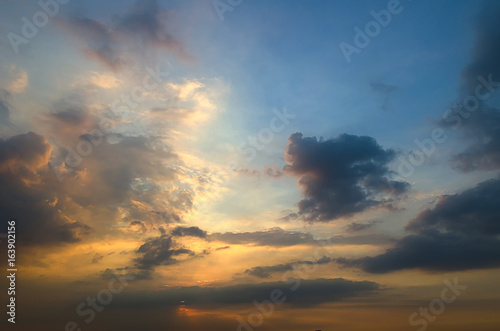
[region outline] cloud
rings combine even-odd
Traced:
[[[492,236],[500,234],[500,179],[493,179],[478,184],[476,187],[467,190],[461,193],[452,195],[446,195],[441,198],[433,209],[428,209],[422,212],[407,225],[407,229],[418,233],[430,229],[435,229],[440,231],[455,232],[467,235],[479,235]]]
[[[407,269],[418,269],[443,272],[485,268],[493,268],[500,267],[500,241],[493,238],[485,238],[477,236],[469,236],[453,233],[444,233],[436,231],[428,231],[417,235],[406,236],[397,243],[395,247],[378,256],[350,260],[342,258],[337,259],[338,264],[348,267],[356,267],[370,273],[384,273]]]
[[[10,120],[11,107],[9,103],[8,102],[8,98],[10,97],[10,93],[8,91],[0,89],[0,124],[2,125],[6,125],[10,126],[11,125]]]
[[[78,190],[71,191],[74,198],[82,205],[107,203],[112,204],[126,203],[129,209],[131,218],[137,217],[137,215],[147,213],[153,216],[164,217],[173,221],[180,221],[179,217],[171,216],[183,210],[190,209],[192,205],[191,194],[187,191],[171,187],[170,191],[162,189],[152,181],[157,180],[171,182],[176,179],[175,170],[161,162],[174,162],[178,159],[167,146],[153,146],[150,139],[143,137],[123,137],[118,143],[110,143],[104,138],[100,144],[94,144],[90,154],[83,156],[77,153],[77,147],[80,142],[91,141],[90,137],[84,135],[79,137],[71,149],[62,148],[58,151],[61,158],[66,161],[65,165],[71,172],[63,180],[84,182],[87,186]],[[152,207],[152,202],[162,194],[169,198],[167,201],[157,201]],[[170,209],[163,208],[159,209],[154,207],[170,205]]]
[[[315,239],[312,234],[294,231],[287,231],[277,227],[262,231],[236,233],[238,232],[214,233],[207,236],[207,240],[211,241],[214,240],[223,242],[228,244],[261,246],[284,247],[299,245],[322,245],[326,246],[333,245],[380,245],[393,243],[394,239],[386,235],[378,235],[374,234],[354,236],[344,236],[340,235],[331,237],[327,239]]]
[[[500,222],[500,180],[496,179],[480,183],[475,187],[459,193],[442,197],[434,208],[425,210],[408,224],[407,229],[416,233],[407,236],[398,241],[394,247],[389,249],[385,253],[372,257],[365,257],[357,259],[336,259],[339,264],[349,267],[357,267],[367,272],[374,273],[384,273],[399,270],[416,268],[431,271],[451,271],[500,267]]]
[[[487,77],[491,74],[497,81],[500,76],[500,64],[498,60],[500,56],[500,23],[497,18],[500,12],[500,4],[496,1],[484,1],[482,10],[476,20],[474,28],[475,36],[475,43],[472,52],[472,60],[463,70],[461,75],[463,80],[465,92],[473,95],[478,84],[477,77],[482,76]]]
[[[157,266],[174,264],[179,261],[173,257],[184,254],[195,254],[192,251],[179,246],[173,241],[171,236],[164,235],[147,240],[144,244],[142,244],[136,252],[136,253],[141,256],[135,259],[135,266],[139,269],[143,269],[150,270]]]
[[[19,241],[26,245],[41,245],[76,242],[82,239],[82,237],[92,232],[92,228],[81,222],[67,217],[57,204],[58,198],[58,191],[62,188],[53,182],[54,176],[48,166],[52,147],[43,136],[30,132],[30,133],[14,136],[6,140],[0,140],[0,209],[5,220],[12,218],[17,219],[17,229],[19,236]]]
[[[143,233],[147,233],[148,232],[148,228],[145,222],[138,220],[134,220],[132,221],[131,221],[128,228],[132,231],[137,232]],[[163,231],[163,228],[159,228],[162,229]]]
[[[107,73],[105,73],[91,72],[92,76],[90,77],[90,81],[93,85],[106,89],[112,89],[116,88],[120,86],[120,80],[115,77],[114,75]]]
[[[152,51],[160,51],[164,49],[172,53],[178,58],[187,62],[192,61],[192,57],[187,53],[183,46],[169,31],[168,25],[170,13],[159,5],[158,1],[147,0],[149,1],[139,1],[123,15],[115,17],[109,25],[90,18],[71,17],[67,20],[58,20],[62,27],[84,43],[84,52],[87,56],[96,60],[113,71],[122,70],[125,66],[129,66],[134,60],[131,56],[147,58],[152,54],[146,53]]]
[[[277,247],[316,243],[313,237],[313,235],[299,232],[287,231],[280,228],[273,228],[265,231],[248,232],[236,233],[232,232],[220,233],[214,233],[208,236],[208,240],[215,240],[231,244],[236,244],[243,245],[248,244],[258,246],[275,246]]]
[[[371,207],[378,206],[385,202],[380,198],[396,197],[407,191],[410,185],[406,182],[394,181],[390,179],[392,172],[388,169],[388,165],[394,158],[396,154],[393,150],[382,148],[372,137],[343,134],[334,139],[324,140],[313,137],[304,137],[300,132],[290,135],[289,142],[285,154],[287,164],[282,169],[287,173],[299,177],[299,184],[302,188],[305,198],[298,203],[299,210],[298,215],[288,215],[292,217],[298,216],[309,222],[327,222],[341,217],[350,216],[363,211]]]
[[[103,260],[104,256],[102,254],[98,253],[96,253],[93,257],[91,263],[93,264],[97,264]]]
[[[90,108],[85,97],[80,93],[70,93],[63,98],[53,103],[51,111],[40,115],[38,118],[40,128],[44,130],[47,139],[57,145],[67,146],[76,139],[87,132],[98,128],[99,119]],[[106,134],[100,130],[100,135]],[[111,119],[107,121],[111,124]]]
[[[323,257],[316,261],[293,261],[285,264],[281,264],[270,266],[257,266],[246,270],[245,273],[259,278],[270,278],[273,273],[278,273],[278,272],[282,273],[288,271],[294,270],[296,268],[301,265],[320,265],[329,263],[335,261],[330,258],[324,255]]]
[[[200,238],[206,238],[207,234],[206,231],[202,230],[199,228],[194,226],[190,227],[185,227],[177,226],[171,233],[172,236],[182,237],[187,236],[197,237]]]
[[[464,172],[469,172],[477,170],[481,170],[485,171],[499,169],[500,167],[500,110],[492,107],[481,104],[478,110],[468,118],[464,119],[462,128],[465,133],[467,141],[472,141],[467,148],[462,152],[453,155],[452,160],[452,167],[457,170]]]
[[[15,79],[10,83],[9,90],[13,93],[21,93],[25,90],[28,85],[29,81],[28,74],[23,70],[18,68],[14,68],[15,74]]]
[[[238,169],[233,169],[233,171],[239,174],[251,177],[256,177],[260,178],[261,175],[259,171],[255,170],[248,169],[244,168],[236,168]]]
[[[12,94],[18,94],[23,92],[29,84],[29,77],[26,71],[20,68],[13,64],[9,65],[0,65],[0,90],[5,90]]]
[[[475,24],[475,43],[471,53],[472,57],[471,61],[461,72],[461,101],[454,107],[450,113],[446,114],[440,124],[446,127],[460,128],[469,144],[465,150],[453,156],[452,161],[452,167],[463,172],[468,172],[478,170],[492,170],[500,168],[500,110],[490,104],[488,99],[498,88],[500,80],[500,34],[500,23],[497,18],[500,13],[500,4],[495,1],[484,1],[484,6]],[[477,99],[477,110],[469,111],[474,106],[472,101],[468,101],[468,97],[478,95],[478,90],[481,95],[487,95],[480,100]],[[491,81],[485,85],[483,81]],[[468,107],[464,107],[464,103],[468,104]]]
[[[137,236],[143,235],[164,223],[179,223],[192,208],[194,195],[188,184],[178,185],[179,173],[174,166],[183,164],[168,144],[155,138],[140,136],[128,136],[100,131],[99,119],[77,94],[75,98],[67,98],[55,104],[52,112],[41,117],[43,127],[48,133],[48,138],[32,133],[12,137],[6,140],[0,140],[0,177],[2,202],[0,206],[6,218],[16,218],[20,221],[19,229],[23,244],[27,246],[72,243],[87,237],[93,241],[103,237],[112,238],[133,234]]]
[[[387,110],[389,106],[389,98],[390,94],[398,89],[398,87],[393,85],[390,85],[378,82],[372,82],[370,85],[372,91],[373,91],[379,94],[384,97],[384,99],[382,107],[383,110]]]
[[[367,223],[358,223],[354,222],[348,225],[347,227],[347,231],[352,232],[356,232],[365,230],[372,227],[377,224],[381,222],[379,221],[371,221]]]
[[[284,172],[280,171],[276,166],[273,165],[269,167],[265,166],[264,169],[264,174],[269,177],[275,178],[279,178],[283,176],[284,176]]]
[[[291,278],[286,281],[255,284],[245,284],[223,287],[184,287],[159,291],[151,293],[133,294],[124,293],[112,303],[116,308],[127,308],[152,309],[171,306],[178,306],[182,301],[185,306],[193,305],[230,304],[250,304],[255,301],[261,302],[269,299],[270,294],[274,291],[281,291],[286,298],[286,304],[309,306],[329,302],[334,302],[357,296],[373,294],[380,290],[380,286],[376,283],[368,281],[352,281],[341,278],[331,279],[304,280]]]
[[[141,230],[150,230],[154,222],[167,223],[180,222],[184,214],[193,207],[193,193],[186,184],[182,189],[176,185],[179,173],[174,166],[183,164],[171,147],[159,138],[142,136],[130,136],[112,133],[111,128],[99,123],[114,123],[106,118],[101,120],[89,110],[87,105],[78,96],[74,98],[67,98],[57,103],[52,113],[46,115],[43,120],[47,126],[50,137],[56,146],[52,163],[58,171],[63,183],[64,191],[74,202],[92,212],[102,214],[101,206],[108,206],[104,209],[109,213],[100,225],[109,224],[121,220],[136,227],[140,224],[134,221],[142,222]],[[134,227],[128,228],[133,231]]]

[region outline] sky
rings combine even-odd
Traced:
[[[329,1],[241,0],[0,0],[0,264],[5,275],[1,280],[2,330],[63,330],[67,331],[134,330],[162,331],[193,330],[269,330],[309,331],[385,330],[488,331],[500,328],[500,175],[500,5],[497,1],[425,0]]]

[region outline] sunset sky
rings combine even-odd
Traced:
[[[8,278],[1,280],[2,330],[129,331],[227,331],[322,331],[381,330],[491,331],[500,329],[500,9],[499,1],[415,0],[338,1],[314,0],[0,0],[0,266],[8,276],[7,221],[16,220],[16,323],[8,322]]]

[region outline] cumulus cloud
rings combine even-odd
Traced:
[[[53,111],[40,119],[48,133],[49,143],[45,137],[34,133],[16,136],[0,141],[0,179],[2,183],[2,211],[6,218],[17,218],[20,223],[19,228],[26,245],[35,245],[76,242],[90,234],[92,239],[110,235],[119,236],[131,231],[136,235],[145,234],[162,224],[182,222],[183,216],[191,210],[193,205],[193,193],[187,184],[179,186],[176,166],[182,163],[169,145],[163,141],[143,136],[112,135],[101,130],[98,117],[78,98],[67,98],[55,104]]]
[[[398,197],[409,189],[409,183],[391,180],[392,173],[387,166],[394,158],[396,154],[392,149],[383,149],[372,137],[343,134],[334,139],[324,140],[313,137],[304,137],[300,132],[290,135],[289,142],[285,154],[286,164],[283,169],[286,173],[299,177],[299,184],[302,188],[305,198],[298,203],[299,210],[298,215],[288,215],[292,217],[300,217],[309,222],[327,222],[345,216],[351,216],[372,207],[382,205],[389,198]]]
[[[398,241],[394,247],[389,249],[385,253],[372,257],[366,257],[358,259],[336,259],[339,264],[350,267],[357,267],[372,273],[383,273],[405,269],[420,269],[432,271],[451,271],[484,268],[500,267],[500,241],[497,237],[500,233],[500,179],[494,179],[479,184],[475,187],[456,194],[442,197],[434,208],[425,210],[408,224],[407,229],[416,233],[407,236]]]
[[[111,120],[106,118],[100,119],[89,110],[84,100],[77,98],[71,99],[67,98],[55,104],[53,112],[46,114],[43,120],[47,127],[51,140],[55,142],[54,158],[52,163],[61,178],[65,192],[74,202],[87,209],[107,207],[108,216],[102,225],[121,221],[126,222],[131,230],[149,231],[155,223],[172,223],[182,221],[183,215],[191,209],[193,204],[193,193],[186,184],[183,188],[177,186],[178,172],[174,166],[182,164],[170,145],[156,137],[138,136],[129,136],[122,134],[113,134],[110,127]]]
[[[6,140],[0,140],[0,207],[3,217],[17,219],[17,229],[20,240],[25,245],[39,245],[65,243],[80,241],[84,235],[91,233],[91,227],[79,221],[69,218],[57,207],[59,186],[53,180],[54,176],[48,166],[52,147],[43,136],[30,132],[30,133],[14,136]]]

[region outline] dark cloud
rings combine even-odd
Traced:
[[[482,105],[478,111],[465,120],[464,130],[468,139],[474,141],[466,150],[457,154],[452,157],[452,167],[463,172],[468,172],[478,170],[494,170],[500,168],[500,110],[488,106]]]
[[[451,271],[481,268],[489,268],[500,267],[500,222],[500,180],[496,179],[481,183],[473,188],[457,194],[443,197],[434,208],[425,210],[408,224],[407,230],[416,232],[415,234],[407,236],[397,242],[395,247],[389,249],[381,255],[356,259],[336,259],[339,264],[350,267],[357,267],[372,273],[383,273],[405,269],[422,269],[432,271]]]
[[[355,232],[362,231],[366,229],[370,228],[379,223],[381,222],[379,221],[371,221],[367,223],[358,223],[354,222],[348,225],[347,227],[347,231],[351,232]]]
[[[442,196],[433,209],[427,209],[420,214],[408,224],[407,229],[418,233],[429,229],[433,229],[450,232],[457,232],[466,235],[479,235],[494,236],[500,234],[500,180],[495,179],[480,183],[475,187],[458,194]]]
[[[396,154],[393,150],[382,148],[372,137],[343,134],[337,138],[328,140],[318,139],[314,137],[304,137],[300,132],[290,135],[285,157],[288,164],[283,168],[286,173],[299,177],[299,183],[306,198],[300,201],[298,216],[309,222],[326,222],[345,216],[349,216],[375,206],[382,205],[387,196],[396,197],[407,191],[409,187],[409,183],[390,180],[392,173],[387,166],[394,158]]]
[[[80,18],[74,17],[67,21],[60,21],[65,28],[75,36],[82,40],[85,44],[84,54],[98,61],[112,70],[116,71],[122,68],[125,64],[118,49],[116,49],[116,38],[111,30],[101,22],[87,18]]]
[[[215,249],[216,251],[228,249],[231,247],[229,246],[221,246],[223,247],[219,247]]]
[[[207,234],[206,231],[202,230],[199,228],[194,226],[192,227],[184,227],[178,226],[172,231],[171,235],[179,237],[188,236],[203,238],[206,238]]]
[[[380,234],[367,234],[365,235],[345,236],[341,235],[335,236],[325,240],[317,241],[325,245],[385,245],[392,244],[397,240],[392,237],[388,235]]]
[[[475,38],[475,43],[471,53],[472,57],[471,62],[463,69],[462,74],[460,102],[455,105],[452,110],[443,117],[441,124],[446,127],[460,128],[463,132],[465,140],[470,144],[464,151],[453,156],[452,161],[453,168],[466,172],[477,170],[491,170],[500,168],[500,110],[489,100],[497,90],[500,85],[500,35],[500,22],[497,18],[500,14],[500,4],[496,1],[484,1],[484,6],[474,26]],[[474,112],[468,109],[474,109],[474,98],[477,102],[477,108]],[[480,95],[487,95],[478,100],[478,90]],[[470,106],[465,108],[464,103]],[[490,83],[484,84],[485,80]]]
[[[323,257],[316,261],[293,261],[285,264],[281,264],[270,266],[258,266],[250,268],[245,271],[246,274],[260,278],[270,278],[273,273],[282,273],[288,271],[294,270],[296,268],[301,265],[320,265],[329,263],[335,261],[325,255]]]
[[[14,136],[6,140],[0,140],[0,211],[5,221],[11,218],[17,219],[17,231],[21,242],[25,245],[35,245],[65,243],[79,241],[82,237],[92,231],[90,227],[78,221],[66,218],[57,205],[58,197],[57,191],[61,188],[56,184],[54,188],[53,180],[54,176],[48,165],[52,148],[43,136],[30,132],[30,133]]]
[[[491,73],[496,82],[500,77],[500,63],[498,60],[500,57],[500,22],[497,17],[500,13],[500,4],[496,0],[483,1],[483,7],[475,23],[474,29],[475,35],[475,43],[472,52],[472,61],[462,70],[462,76],[465,92],[469,94],[473,94],[478,84],[477,78],[480,76],[487,78]]]
[[[60,123],[65,126],[80,126],[88,120],[89,116],[88,111],[84,108],[80,108],[77,106],[66,105],[61,107],[61,110],[55,112],[49,115],[52,119]]]
[[[285,304],[302,305],[315,305],[328,302],[333,302],[353,297],[372,294],[380,289],[379,284],[368,281],[351,281],[340,278],[332,279],[326,279],[304,280],[291,278],[287,281],[253,284],[245,284],[223,287],[186,287],[165,290],[147,294],[133,294],[123,293],[113,303],[114,307],[121,308],[128,308],[151,309],[178,305],[182,302],[187,306],[191,305],[230,304],[251,304],[256,300],[260,302],[268,300],[273,291],[281,291],[286,298]]]
[[[336,245],[382,245],[394,242],[393,238],[386,235],[380,235],[374,234],[370,235],[348,236],[336,236],[325,239],[316,239],[309,233],[305,233],[294,231],[289,231],[278,228],[274,228],[263,231],[237,233],[233,232],[219,233],[214,233],[207,236],[207,240],[215,240],[230,244],[282,247],[298,245],[321,245],[325,246]]]
[[[199,233],[198,228],[182,228],[178,227],[175,235],[170,235],[166,234],[164,229],[160,227],[161,235],[147,239],[134,253],[138,256],[133,259],[133,264],[126,267],[115,269],[121,273],[125,273],[130,276],[133,276],[133,279],[138,280],[152,279],[155,271],[157,267],[180,263],[184,259],[177,257],[184,256],[189,256],[194,257],[208,254],[206,250],[198,254],[176,242],[173,236],[186,236],[194,234],[198,237]],[[102,275],[103,278],[110,277],[112,270],[106,270]]]
[[[16,136],[0,142],[0,194],[2,199],[0,207],[5,219],[16,217],[19,221],[19,230],[25,245],[35,245],[76,242],[91,234],[92,238],[117,234],[117,227],[138,233],[145,233],[161,224],[181,222],[184,214],[191,210],[193,203],[193,193],[186,184],[182,187],[176,186],[177,174],[174,166],[181,163],[168,145],[143,136],[134,137],[116,136],[112,144],[98,125],[99,120],[77,99],[56,103],[53,112],[44,116],[42,121],[47,127],[52,145],[43,137],[34,133]]]
[[[157,266],[174,264],[178,262],[175,258],[175,256],[186,254],[195,254],[192,251],[182,247],[175,243],[170,236],[162,235],[162,236],[149,239],[143,244],[139,248],[136,253],[141,256],[135,259],[136,264],[135,266],[139,269],[143,269],[150,270]]]
[[[93,257],[91,262],[92,264],[96,264],[102,261],[104,257],[102,254],[98,253],[96,253]]]
[[[0,125],[11,125],[10,120],[10,114],[11,112],[10,105],[8,102],[8,98],[10,97],[10,93],[4,89],[0,89]]]
[[[264,231],[235,233],[231,232],[221,233],[215,233],[208,236],[208,240],[215,240],[224,242],[230,244],[238,244],[242,245],[247,244],[258,246],[275,246],[279,247],[284,246],[290,246],[304,244],[309,244],[316,243],[312,235],[304,233],[284,230],[280,228],[274,228]]]
[[[388,250],[384,253],[374,257],[366,257],[358,259],[349,259],[339,258],[336,263],[348,267],[357,267],[367,272],[374,273],[385,273],[393,271],[408,269],[420,269],[430,271],[440,271],[444,272],[482,268],[489,268],[500,267],[500,241],[493,238],[485,238],[478,236],[470,236],[453,233],[444,233],[436,231],[428,231],[405,237],[398,242],[395,247]]]
[[[148,51],[165,49],[174,54],[180,59],[187,61],[193,61],[183,46],[169,31],[168,24],[170,20],[168,11],[160,7],[158,1],[148,0],[146,1],[137,1],[135,5],[127,11],[125,15],[115,17],[109,25],[89,18],[73,17],[67,20],[59,20],[62,26],[72,34],[85,43],[84,53],[88,56],[95,59],[114,71],[120,70],[132,62],[131,54],[145,58],[149,57]]]

